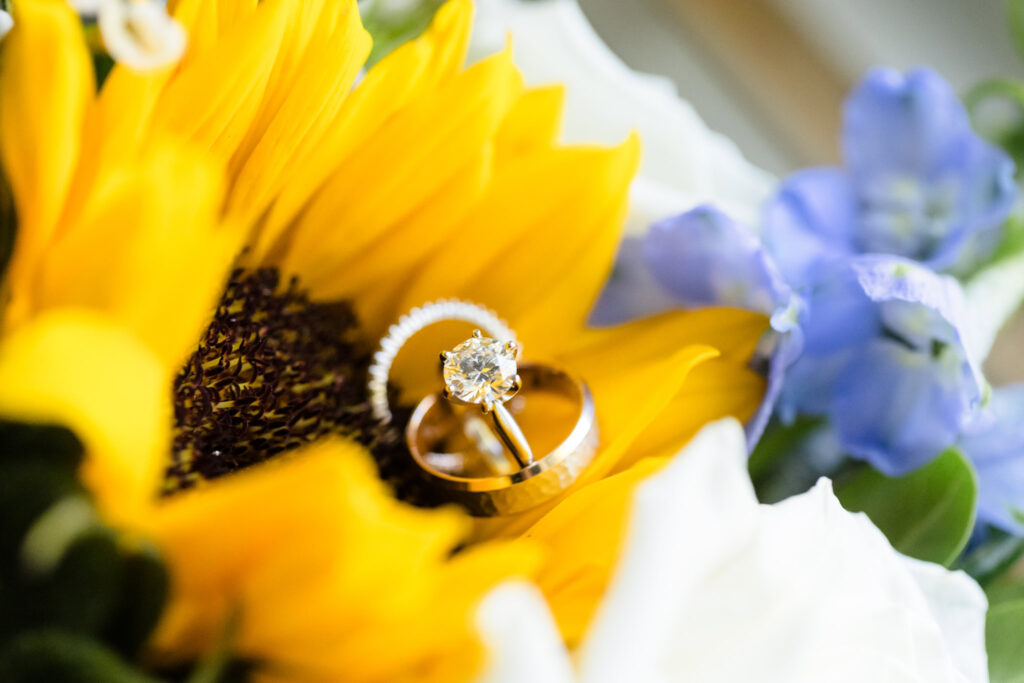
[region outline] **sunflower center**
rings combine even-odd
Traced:
[[[369,355],[354,340],[358,325],[350,304],[312,302],[295,279],[283,284],[276,269],[240,270],[233,272],[212,322],[174,382],[175,409],[172,463],[166,472],[165,491],[169,493],[241,469],[332,433],[355,438],[380,456],[401,445],[397,434],[372,420],[365,390]]]

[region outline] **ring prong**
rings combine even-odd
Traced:
[[[447,362],[451,356],[452,355],[451,351],[442,351],[440,354],[440,360],[443,362]]]
[[[490,414],[494,409],[494,404],[492,400],[488,399],[480,404],[482,414]]]
[[[512,353],[517,357],[518,357],[520,349],[520,344],[516,341],[512,340],[506,342],[505,345],[506,350]]]
[[[517,374],[512,378],[511,393],[512,395],[517,394],[522,388],[523,384],[521,376]]]
[[[477,338],[478,339],[482,338],[483,335],[481,330],[476,328],[473,332],[473,337]]]

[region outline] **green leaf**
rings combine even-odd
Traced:
[[[96,529],[75,538],[63,554],[58,565],[50,572],[39,576],[32,572],[22,576],[17,596],[13,598],[9,607],[12,613],[20,615],[22,627],[57,627],[65,631],[94,636],[99,635],[111,618],[121,579],[121,566],[117,542],[113,534],[103,529]]]
[[[958,561],[957,567],[972,576],[980,585],[988,590],[993,583],[1004,578],[1006,574],[1024,555],[1024,539],[1020,538],[997,529],[990,529],[984,542]]]
[[[407,7],[397,11],[387,3],[381,3],[374,0],[370,0],[361,7],[362,20],[365,28],[372,36],[372,49],[364,68],[370,68],[399,46],[419,36],[428,28],[437,10],[444,4],[444,0],[418,0]]]
[[[966,458],[957,449],[949,449],[925,466],[905,476],[890,478],[868,467],[837,488],[837,496],[847,510],[864,512],[883,532],[897,550],[909,556],[942,564],[949,565],[965,547],[974,526],[977,494],[977,484],[973,470]]]
[[[990,679],[991,683],[1024,683],[1024,599],[992,606],[988,611],[986,626],[986,642],[988,654]]]
[[[137,670],[102,645],[90,639],[56,631],[40,631],[23,634],[9,643],[0,653],[0,679],[6,683],[36,683],[43,681],[50,683],[155,683],[156,680]]]
[[[1020,601],[1024,602],[1024,580],[1010,581],[1000,582],[986,588],[986,592],[989,602],[990,608],[1001,604]]]
[[[1009,0],[1007,4],[1009,23],[1012,37],[1016,47],[1021,56],[1024,56],[1024,0]]]
[[[773,421],[755,446],[748,460],[748,469],[751,477],[754,481],[767,477],[778,460],[794,450],[794,446],[811,434],[824,424],[824,419],[819,417],[807,417],[801,416],[791,424],[786,425]]]
[[[169,578],[163,563],[155,549],[144,547],[122,559],[120,594],[105,639],[116,646],[121,653],[127,656],[135,656],[147,638],[156,626],[165,606],[169,592]]]

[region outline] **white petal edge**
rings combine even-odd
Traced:
[[[100,0],[97,21],[105,46],[113,59],[134,70],[143,71],[162,68],[177,63],[184,54],[187,44],[187,37],[184,27],[168,14],[164,3],[157,0]]]
[[[637,490],[629,532],[616,573],[581,648],[579,661],[583,681],[598,683],[627,680],[646,681],[673,680],[665,672],[665,653],[675,649],[676,626],[688,595],[696,591],[753,538],[758,503],[746,471],[746,443],[742,427],[735,419],[725,419],[705,426],[662,472],[643,483]],[[709,519],[706,512],[720,506],[724,514],[718,519]],[[699,546],[703,556],[694,562],[692,550]],[[686,538],[690,530],[700,535],[699,540]]]
[[[555,623],[542,594],[533,585],[519,581],[511,581],[498,586],[487,595],[478,607],[476,620],[480,635],[490,655],[486,668],[476,683],[571,683],[575,679],[568,653],[563,645]]]
[[[758,505],[747,472],[742,425],[730,418],[707,425],[667,468],[639,486],[621,561],[578,654],[579,680],[588,683],[635,681],[658,683],[757,681],[761,683],[861,683],[878,679],[893,683],[988,683],[984,644],[985,596],[967,575],[901,556],[866,516],[843,510],[826,478],[806,493],[773,505]],[[549,612],[534,588],[520,586],[495,590],[481,607],[480,628],[494,654],[486,683],[572,680],[567,657]]]

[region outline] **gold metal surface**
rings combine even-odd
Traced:
[[[598,435],[593,397],[585,383],[563,371],[540,364],[523,364],[519,369],[522,385],[522,405],[543,404],[543,396],[571,403],[576,419],[568,433],[546,455],[511,473],[495,472],[465,438],[461,420],[454,412],[454,408],[438,393],[426,397],[417,405],[406,431],[407,444],[427,483],[441,493],[443,498],[464,505],[473,515],[486,516],[514,514],[548,501],[566,490],[589,464],[596,452]],[[461,454],[463,466],[458,473],[437,468],[431,464],[454,453]]]

